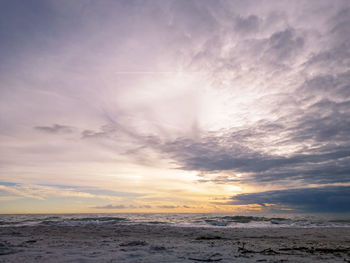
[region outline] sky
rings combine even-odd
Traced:
[[[98,0],[1,0],[0,8],[0,213],[157,212],[299,212],[350,212],[350,2],[346,0],[245,1],[179,0]]]

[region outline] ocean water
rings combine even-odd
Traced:
[[[0,227],[7,227],[44,225],[49,226],[73,226],[117,224],[120,225],[143,224],[150,225],[166,225],[176,227],[209,227],[232,228],[251,228],[272,227],[270,228],[293,227],[307,228],[316,227],[350,227],[350,214],[277,214],[273,215],[249,214],[209,214],[179,213],[175,214],[167,213],[114,213],[106,214],[26,214],[0,215]]]

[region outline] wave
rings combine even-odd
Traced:
[[[40,222],[40,224],[45,225],[69,226],[90,225],[116,224],[127,220],[126,218],[116,217],[88,217],[84,218],[72,218],[61,220],[44,220]]]
[[[341,226],[350,227],[350,215],[336,216],[329,217],[318,215],[295,215],[287,214],[280,217],[278,215],[269,217],[265,216],[253,215],[205,214],[66,214],[64,215],[0,215],[0,227],[35,226],[35,225],[56,226],[73,226],[96,225],[128,225],[132,224],[153,225],[161,225],[192,227],[238,227],[242,228],[261,227],[335,227]]]
[[[11,221],[12,220],[7,220],[1,221],[0,219],[0,226],[21,226],[30,225],[34,225],[43,220],[47,220],[58,219],[61,217],[55,216],[51,216],[49,217],[45,217],[44,219],[42,218],[34,217],[27,219],[15,219]]]
[[[246,224],[254,222],[269,222],[273,224],[281,224],[289,220],[285,218],[275,218],[277,217],[271,218],[262,217],[246,216],[223,216],[221,217],[207,218],[203,218],[206,223],[210,225],[219,226],[226,226],[230,225],[234,223]]]

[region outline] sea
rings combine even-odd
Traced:
[[[350,214],[278,214],[274,215],[250,214],[241,214],[183,213],[100,213],[96,214],[4,214],[0,215],[0,227],[9,227],[32,226],[42,225],[49,226],[76,226],[95,225],[99,226],[104,225],[134,225],[138,224],[149,225],[162,225],[176,227],[200,227],[223,228],[271,228],[294,227],[302,228],[323,227],[350,227]]]

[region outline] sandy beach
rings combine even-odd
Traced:
[[[110,225],[96,226],[92,225],[84,226],[42,226],[11,227],[0,228],[0,262],[331,262],[350,262],[350,228],[208,228],[174,227],[155,225]]]

